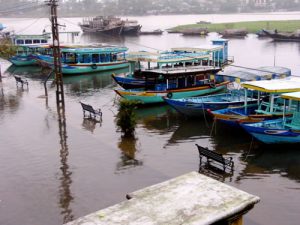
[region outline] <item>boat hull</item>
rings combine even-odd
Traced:
[[[119,62],[104,63],[84,64],[62,64],[62,73],[65,74],[74,75],[78,74],[91,73],[100,72],[117,69],[129,67],[129,63],[126,61],[117,61]],[[53,58],[49,56],[38,56],[37,59],[38,63],[43,67],[54,68],[53,62]]]
[[[80,25],[81,28],[83,32],[88,33],[95,33],[102,34],[117,35],[121,35],[123,28],[123,26],[118,26],[110,28],[102,29],[90,27],[82,25]]]
[[[236,106],[240,106],[244,104],[244,100],[229,102],[231,101],[220,101],[222,100],[222,96],[224,96],[224,100],[228,94],[217,94],[219,95],[210,96],[206,96],[202,98],[190,99],[173,99],[165,98],[164,100],[171,106],[179,112],[187,116],[192,117],[196,117],[203,116],[203,114],[207,112],[208,109],[211,110],[223,109],[224,108]],[[248,104],[252,104],[256,102],[258,100],[251,100]],[[213,102],[214,98],[218,101]]]
[[[14,56],[9,59],[9,60],[13,65],[18,66],[27,66],[36,65],[37,63],[37,61],[33,58],[30,56]]]
[[[137,25],[133,26],[124,26],[122,30],[122,34],[127,35],[135,35],[139,34],[139,33],[141,29],[141,25]]]
[[[235,127],[239,127],[241,123],[255,123],[267,120],[275,119],[279,117],[282,117],[282,114],[273,114],[275,115],[269,114],[255,114],[255,110],[257,109],[258,105],[256,104],[251,105],[249,104],[246,111],[243,110],[245,110],[243,106],[242,107],[230,108],[222,109],[214,111],[208,111],[213,117],[216,120],[227,125]]]
[[[134,100],[139,102],[143,104],[149,104],[162,103],[164,102],[163,97],[167,96],[173,98],[185,98],[190,97],[210,94],[218,92],[224,90],[229,82],[224,82],[220,84],[218,84],[213,88],[208,85],[201,86],[197,87],[189,88],[178,89],[174,89],[166,91],[153,91],[131,90],[115,90],[117,94],[118,94],[122,97],[129,100]]]
[[[266,123],[246,124],[241,124],[242,127],[250,134],[255,138],[261,142],[265,143],[266,144],[293,144],[300,143],[300,127],[299,130],[295,130],[289,129],[284,127],[283,123],[284,123],[282,119],[280,119],[278,120],[267,121]],[[277,127],[271,128],[269,128],[266,126],[271,125],[277,123],[282,124],[281,128],[275,128]]]
[[[148,80],[137,78],[125,76],[125,77],[118,76],[112,75],[112,77],[116,83],[122,87],[122,88],[127,89],[143,88],[145,87],[150,88],[155,86],[155,81]]]

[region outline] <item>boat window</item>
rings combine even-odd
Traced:
[[[77,63],[77,58],[75,53],[65,53],[65,62],[68,63]]]
[[[82,57],[80,59],[80,63],[90,63],[90,59],[89,54],[82,54]]]
[[[34,44],[39,44],[40,42],[40,40],[36,39],[34,40],[33,41]]]
[[[110,61],[117,61],[117,54],[112,54],[112,60]]]
[[[47,43],[47,40],[41,40],[41,43]]]
[[[23,44],[24,44],[24,40],[17,40],[16,42],[18,45]]]
[[[92,54],[92,63],[99,63],[99,54]]]
[[[25,44],[32,44],[32,40],[30,39],[26,39],[25,42]]]
[[[100,62],[106,62],[106,55],[104,54],[100,54]]]

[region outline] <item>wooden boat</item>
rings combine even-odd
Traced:
[[[230,92],[212,95],[197,97],[188,98],[174,99],[164,98],[165,102],[174,108],[179,112],[187,116],[192,117],[199,117],[204,115],[208,109],[213,110],[236,106],[240,106],[244,104],[245,100],[244,94],[238,90],[234,90]],[[253,98],[247,97],[248,104],[253,104],[257,102],[257,99]]]
[[[9,60],[13,65],[18,66],[27,66],[36,65],[37,63],[36,58],[35,60],[34,55],[38,53],[40,48],[41,47],[47,45],[50,38],[50,36],[48,35],[12,35],[11,38],[12,42],[17,48],[16,55],[12,56]]]
[[[130,72],[125,76],[113,76],[113,79],[121,86],[126,89],[132,89],[144,87],[153,88],[155,84],[165,82],[167,77],[172,76],[181,75],[194,80],[195,75],[209,72],[214,74],[219,71],[225,66],[233,61],[228,60],[227,47],[227,40],[217,40],[221,42],[212,42],[215,44],[208,46],[187,47],[173,48],[169,51],[160,53],[142,52],[131,52],[127,54],[126,58],[130,63]],[[146,67],[141,67],[146,65]]]
[[[191,29],[186,29],[181,31],[182,35],[190,36],[195,35],[207,35],[209,32],[207,28],[189,28]]]
[[[275,120],[264,121],[258,123],[246,124],[242,123],[241,126],[250,134],[255,138],[260,141],[266,144],[284,144],[288,143],[291,144],[300,143],[300,110],[299,106],[300,98],[300,92],[296,92],[294,93],[290,93],[281,95],[282,98],[290,101],[287,108],[284,103],[284,109],[288,108],[289,111],[291,110],[290,106],[293,104],[292,101],[297,102],[297,107],[296,111],[293,111],[293,116],[286,118],[284,113],[282,118]]]
[[[177,85],[170,85],[160,84],[156,85],[154,90],[137,89],[123,90],[115,90],[116,93],[122,97],[129,100],[134,100],[139,102],[142,104],[164,103],[163,97],[174,98],[183,98],[195,96],[205,95],[218,92],[224,90],[229,82],[216,83],[213,87],[208,80],[202,80],[202,84],[192,87],[193,86],[188,87],[178,88],[174,87]]]
[[[107,46],[103,47],[92,47],[64,48],[61,50],[62,56],[62,74],[79,74],[97,72],[110,70],[124,68],[129,66],[129,65],[125,58],[126,47]],[[37,55],[36,57],[40,65],[47,67],[53,68],[53,57],[50,55]]]
[[[231,37],[238,38],[244,38],[248,33],[246,29],[227,29],[219,33],[221,34],[223,38],[233,38]]]
[[[274,32],[266,31],[268,30],[263,30],[263,31],[266,35],[267,36],[271,38],[275,41],[294,41],[299,42],[300,40],[300,30],[298,30],[292,33],[286,33],[278,32],[276,29]]]
[[[157,30],[147,31],[142,31],[138,34],[143,35],[162,35],[163,34],[163,30],[159,29],[155,29]]]
[[[83,32],[94,33],[106,34],[115,35],[121,35],[123,30],[124,24],[124,23],[120,18],[112,16],[96,16],[98,17],[88,18],[84,18],[82,23],[79,24]]]
[[[138,21],[134,20],[130,20],[126,19],[128,20],[123,20],[124,24],[122,31],[122,34],[127,35],[138,35],[140,32],[142,26],[139,23],[138,25]]]
[[[242,83],[242,85],[245,89],[245,95],[247,95],[247,91],[250,90],[258,91],[258,100],[257,105],[249,105],[245,102],[244,106],[240,107],[223,109],[220,110],[210,111],[209,112],[214,118],[216,120],[227,124],[233,126],[237,126],[239,123],[244,122],[250,123],[277,118],[283,116],[283,103],[278,95],[284,93],[300,91],[300,78],[296,77],[289,77],[285,79],[269,80],[246,82]],[[268,101],[264,100],[260,101],[260,93],[262,92],[267,94]]]

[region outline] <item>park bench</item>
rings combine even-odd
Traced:
[[[80,103],[82,107],[84,117],[86,117],[86,113],[89,113],[89,118],[94,118],[95,120],[98,115],[101,120],[102,118],[102,112],[100,108],[99,109],[95,109],[90,105],[80,102]]]
[[[22,78],[19,76],[14,76],[14,77],[16,81],[16,82],[17,87],[19,82],[20,84],[21,82],[22,88],[24,84],[26,84],[28,88],[28,81],[27,80]]]
[[[197,147],[199,152],[200,162],[200,166],[202,163],[202,157],[206,157],[207,159],[207,164],[210,165],[210,160],[212,160],[222,165],[223,166],[223,170],[225,173],[226,168],[230,167],[229,168],[233,171],[234,163],[232,160],[232,157],[225,158],[222,154],[212,151],[207,148],[205,148],[196,144]]]

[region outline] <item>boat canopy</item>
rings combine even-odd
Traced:
[[[217,73],[217,76],[227,77],[229,81],[234,82],[234,81],[239,83],[242,82],[248,81],[263,80],[268,80],[278,78],[284,78],[290,76],[291,76],[291,70],[287,68],[283,67],[258,67],[260,68],[250,69],[230,70],[223,71]]]
[[[92,53],[90,54],[108,53],[120,53],[125,52],[129,49],[125,47],[101,47],[99,48],[64,48],[60,51],[63,53],[72,53],[87,54]]]
[[[268,80],[255,81],[245,82],[241,84],[243,88],[270,93],[281,93],[296,92],[300,91],[300,77],[296,77],[295,76],[287,78],[284,79]]]
[[[223,50],[223,46],[219,45],[202,45],[204,46],[187,47],[181,47],[171,48],[172,51],[177,52],[217,52],[221,50]]]
[[[294,93],[290,93],[282,94],[281,97],[285,99],[300,101],[300,92],[292,92]]]
[[[203,59],[209,59],[210,55],[206,52],[186,53],[171,52],[155,53],[143,52],[145,51],[141,52],[131,52],[126,55],[126,59],[129,61],[141,62],[145,62],[166,63],[174,63],[187,61],[191,61]]]
[[[14,45],[32,45],[43,44],[47,44],[49,39],[51,38],[51,36],[46,34],[41,34],[43,35],[13,35],[12,34],[11,39]]]

